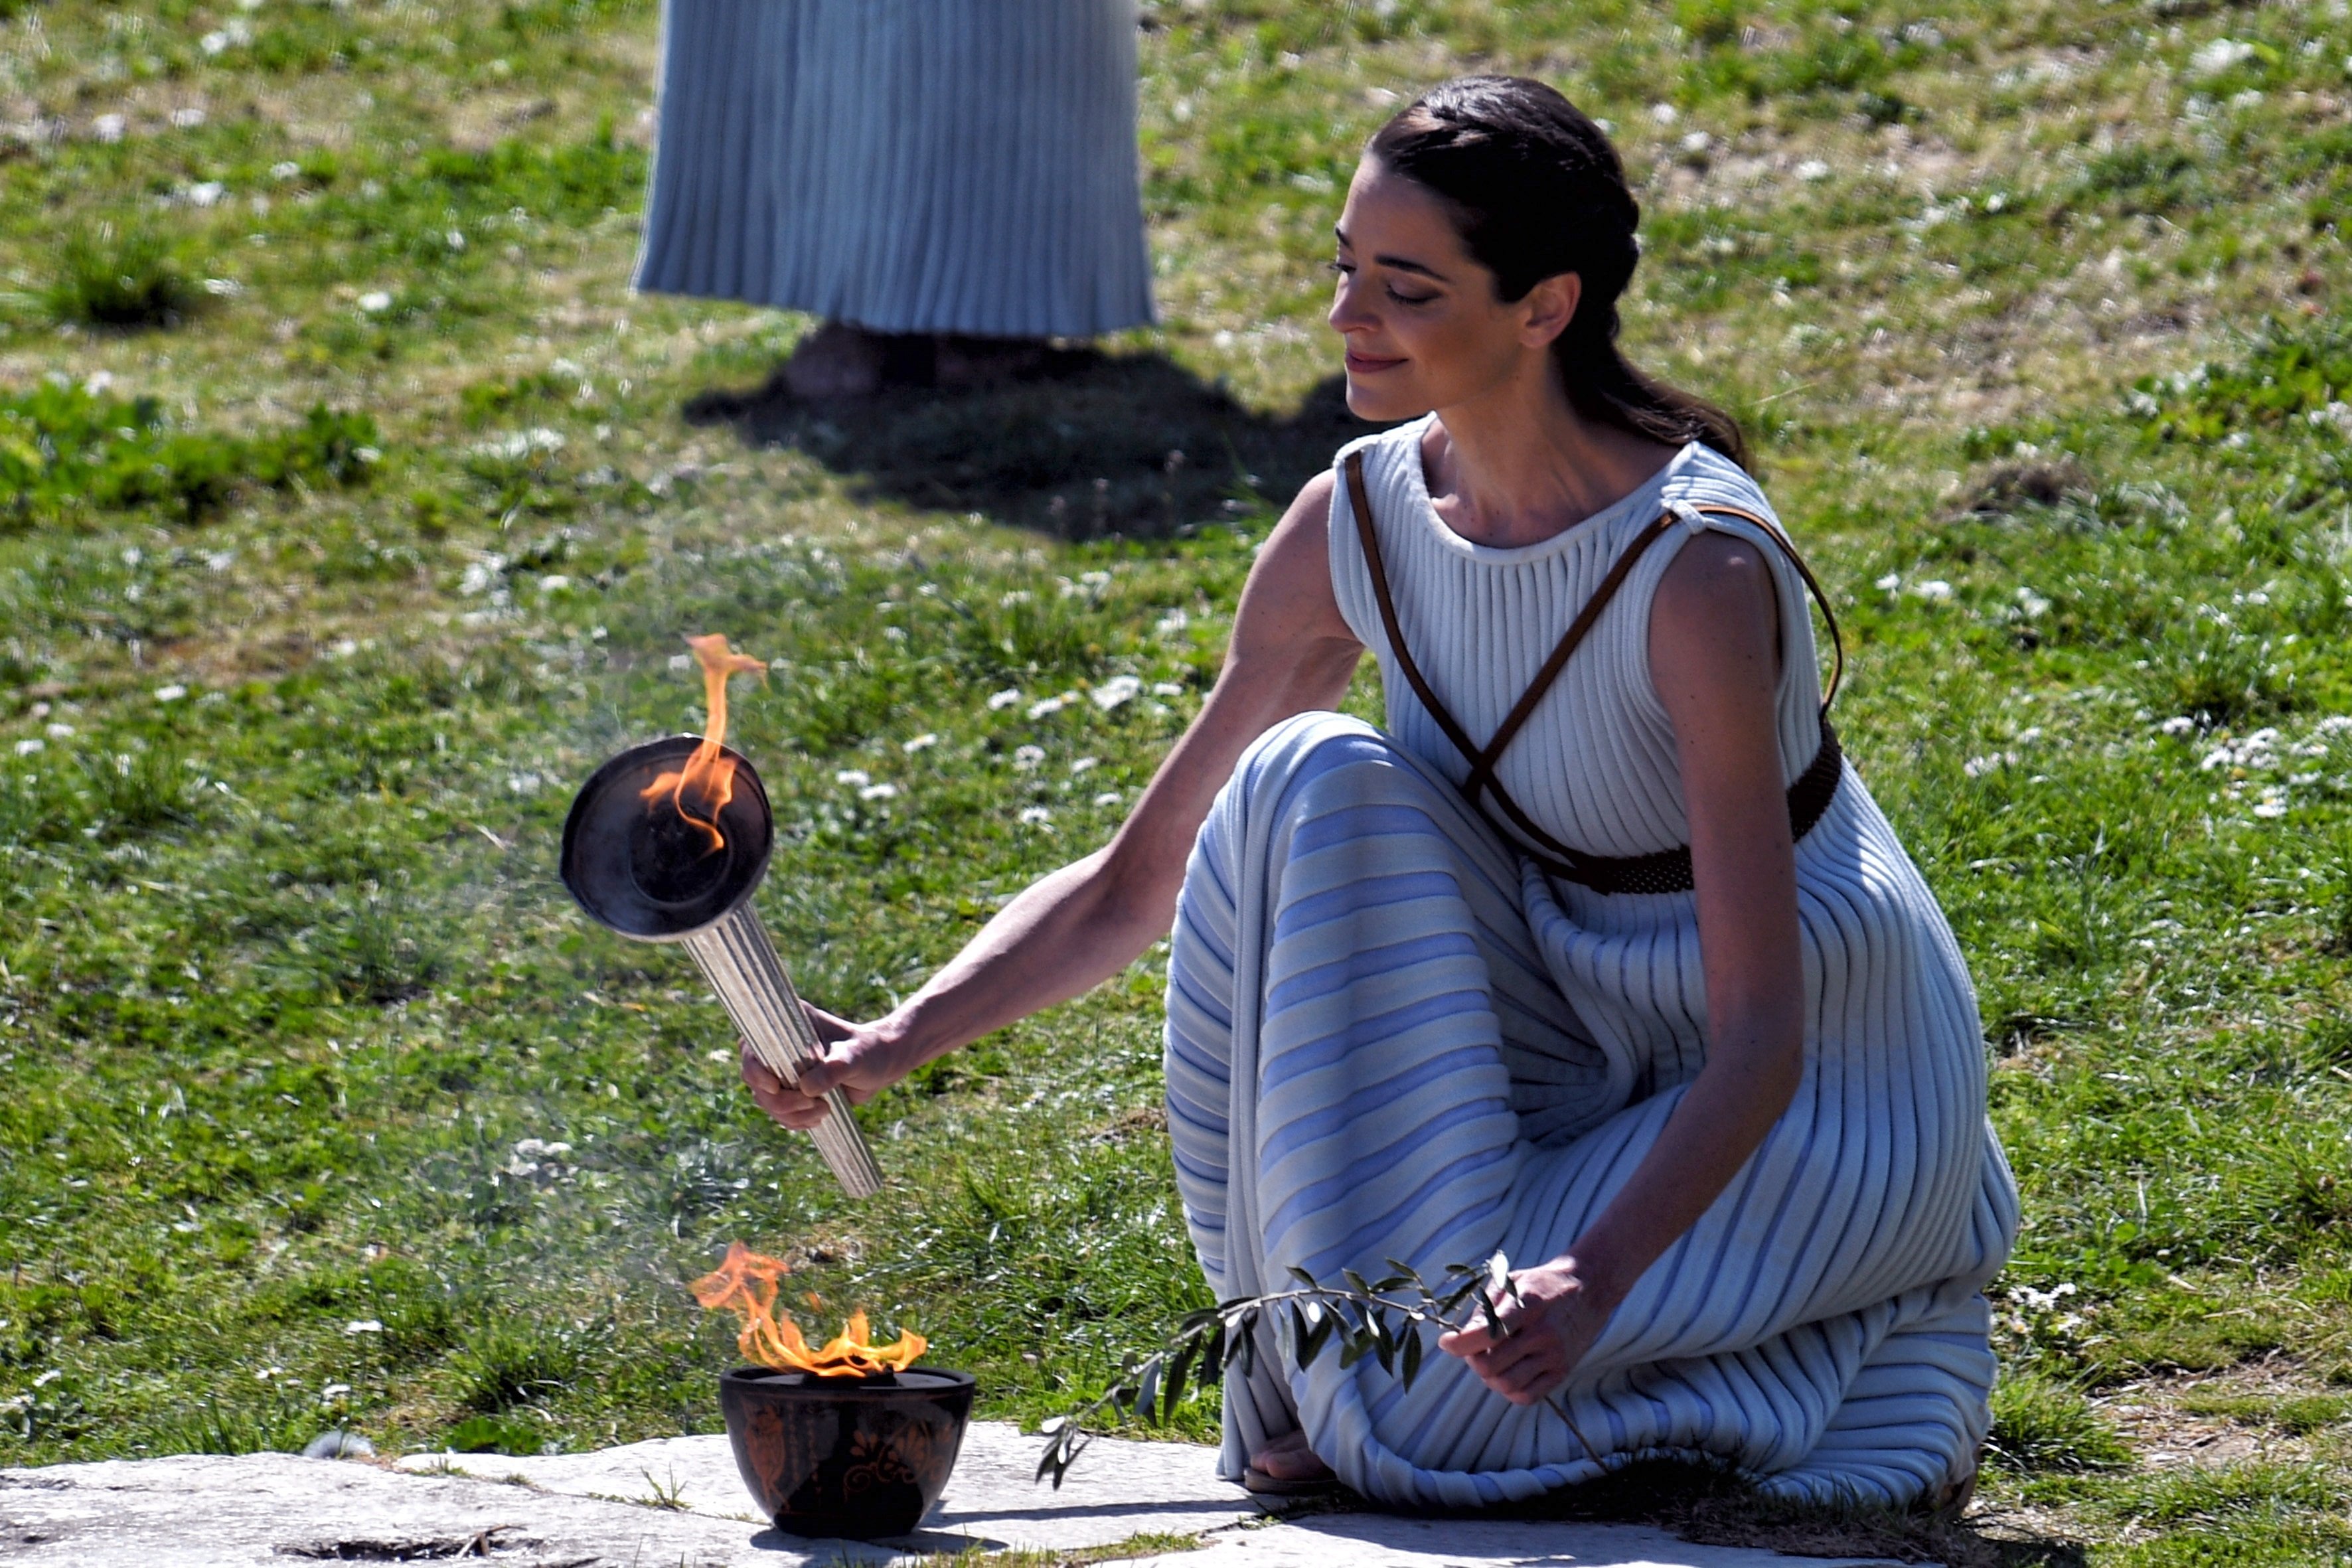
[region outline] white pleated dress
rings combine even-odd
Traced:
[[[1011,0],[980,6],[953,0],[668,0],[665,7],[657,142],[635,285],[642,289],[791,308],[880,331],[1031,338],[1093,336],[1153,320],[1135,148],[1135,19],[1131,0]]]
[[[1301,715],[1258,740],[1217,799],[1190,861],[1171,949],[1165,1062],[1178,1182],[1202,1266],[1220,1298],[1284,1289],[1291,1265],[1326,1279],[1402,1259],[1429,1274],[1502,1250],[1524,1266],[1566,1252],[1644,1155],[1706,1056],[1703,973],[1692,893],[1604,895],[1547,878],[1466,806],[1454,786],[1468,770],[1396,670],[1342,483],[1328,530],[1339,605],[1384,672],[1387,731],[1337,714]],[[1711,1208],[1643,1275],[1564,1390],[1590,1452],[1554,1409],[1508,1405],[1451,1357],[1433,1353],[1411,1391],[1369,1360],[1343,1371],[1329,1352],[1303,1373],[1278,1346],[1225,1385],[1223,1474],[1273,1437],[1297,1427],[1347,1484],[1391,1504],[1461,1507],[1526,1499],[1646,1455],[1727,1460],[1777,1496],[1904,1503],[1967,1471],[1985,1433],[1994,1366],[1983,1288],[2009,1254],[2018,1224],[2015,1187],[1986,1118],[1986,1066],[1973,991],[1949,927],[1885,817],[1849,765],[1831,806],[1796,847],[1806,1003],[1806,1068],[1792,1105]],[[1503,786],[1551,835],[1588,854],[1630,858],[1688,843],[1672,730],[1648,674],[1648,606],[1682,540],[1713,528],[1763,544],[1780,597],[1785,667],[1777,699],[1786,784],[1804,771],[1819,743],[1817,663],[1804,584],[1750,524],[1681,510],[1713,502],[1773,516],[1750,479],[1696,444],[1632,496],[1554,539],[1517,550],[1474,545],[1443,525],[1427,495],[1419,450],[1424,422],[1358,442],[1402,629],[1432,687],[1475,738],[1491,734],[1628,540],[1668,508],[1687,523],[1644,554],[1498,768]]]

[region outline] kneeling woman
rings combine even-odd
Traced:
[[[1225,1388],[1225,1473],[1265,1489],[1329,1474],[1391,1503],[1462,1506],[1528,1497],[1643,1455],[1711,1455],[1784,1496],[1901,1503],[1957,1495],[1971,1478],[1994,1372],[1982,1289],[2013,1243],[2016,1193],[1985,1119],[1985,1071],[1973,991],[1948,924],[1880,810],[1839,753],[1821,696],[1805,573],[1748,473],[1728,417],[1634,371],[1613,346],[1639,209],[1594,122],[1538,82],[1475,77],[1431,91],[1373,138],[1339,224],[1335,305],[1353,410],[1405,425],[1350,445],[1290,506],[1251,572],[1217,686],[1111,845],[1030,887],[908,1004],[868,1026],[819,1019],[836,1043],[803,1088],[871,1093],[928,1059],[1099,983],[1171,930],[1167,1085],[1179,1184],[1202,1265],[1220,1297],[1280,1289],[1293,1265],[1325,1279],[1399,1258],[1428,1271],[1502,1250],[1524,1264],[1508,1339],[1458,1333],[1409,1391],[1371,1362],[1297,1368],[1273,1352]],[[1382,669],[1386,731],[1333,713],[1367,647]],[[788,1125],[814,1121],[816,1102],[746,1065],[760,1102]]]

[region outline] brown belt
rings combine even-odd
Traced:
[[[1696,885],[1687,845],[1631,858],[1590,855],[1559,841],[1532,820],[1501,785],[1496,769],[1501,758],[1643,553],[1678,522],[1677,513],[1664,510],[1622,551],[1487,743],[1480,748],[1436,696],[1404,643],[1379,545],[1359,451],[1344,462],[1352,510],[1384,629],[1396,662],[1427,711],[1471,767],[1459,787],[1468,803],[1498,834],[1551,875],[1604,894],[1686,892]],[[1801,839],[1829,809],[1843,774],[1843,754],[1827,713],[1843,677],[1844,658],[1841,633],[1820,584],[1801,558],[1766,519],[1738,508],[1709,504],[1694,510],[1741,519],[1757,526],[1790,561],[1822,609],[1837,653],[1832,679],[1821,705],[1821,741],[1813,760],[1786,792],[1792,837]],[[1490,797],[1510,825],[1507,828],[1488,812],[1484,797]]]

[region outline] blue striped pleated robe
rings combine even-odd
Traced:
[[[1292,719],[1255,743],[1217,800],[1190,860],[1171,951],[1165,1061],[1178,1181],[1201,1264],[1220,1297],[1281,1289],[1292,1265],[1326,1279],[1400,1258],[1429,1274],[1502,1250],[1524,1265],[1564,1253],[1643,1157],[1705,1059],[1705,997],[1692,894],[1604,896],[1551,881],[1505,847],[1453,787],[1465,768],[1392,669],[1342,485],[1330,530],[1340,607],[1387,672],[1389,732],[1330,713]],[[1254,1375],[1227,1376],[1223,1472],[1293,1428],[1352,1487],[1392,1504],[1459,1507],[1524,1499],[1643,1456],[1702,1456],[1737,1465],[1775,1495],[1901,1504],[1969,1470],[1986,1429],[1993,1366],[1983,1289],[2015,1239],[2016,1192],[1985,1116],[1985,1066],[1973,993],[1949,929],[1885,818],[1849,766],[1832,807],[1797,848],[1807,1020],[1805,1071],[1792,1105],[1716,1203],[1645,1274],[1564,1388],[1575,1427],[1545,1405],[1512,1406],[1452,1358],[1434,1354],[1410,1392],[1372,1362],[1298,1368],[1270,1338]],[[1489,733],[1622,543],[1664,508],[1721,500],[1770,515],[1746,475],[1694,446],[1634,496],[1557,539],[1525,550],[1486,550],[1453,536],[1428,506],[1414,425],[1361,444],[1403,629],[1431,681],[1473,734]],[[1647,604],[1675,548],[1670,539],[1641,563],[1502,767],[1507,788],[1557,837],[1596,854],[1635,855],[1685,841],[1671,729],[1647,682]],[[1811,760],[1817,671],[1802,584],[1770,549],[1783,618],[1782,733],[1790,779]]]
[[[730,299],[803,310],[879,331],[1024,338],[1091,336],[1153,320],[1135,147],[1135,19],[1130,0],[1019,0],[977,6],[956,0],[668,0],[665,7],[657,143],[635,286],[649,291]]]

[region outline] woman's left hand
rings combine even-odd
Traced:
[[[1566,1256],[1538,1267],[1513,1272],[1518,1299],[1505,1295],[1496,1306],[1507,1333],[1497,1339],[1483,1312],[1465,1328],[1439,1336],[1440,1350],[1462,1357],[1486,1385],[1517,1405],[1535,1405],[1556,1390],[1599,1337],[1617,1302],[1604,1300],[1593,1282],[1580,1276],[1574,1258]]]

